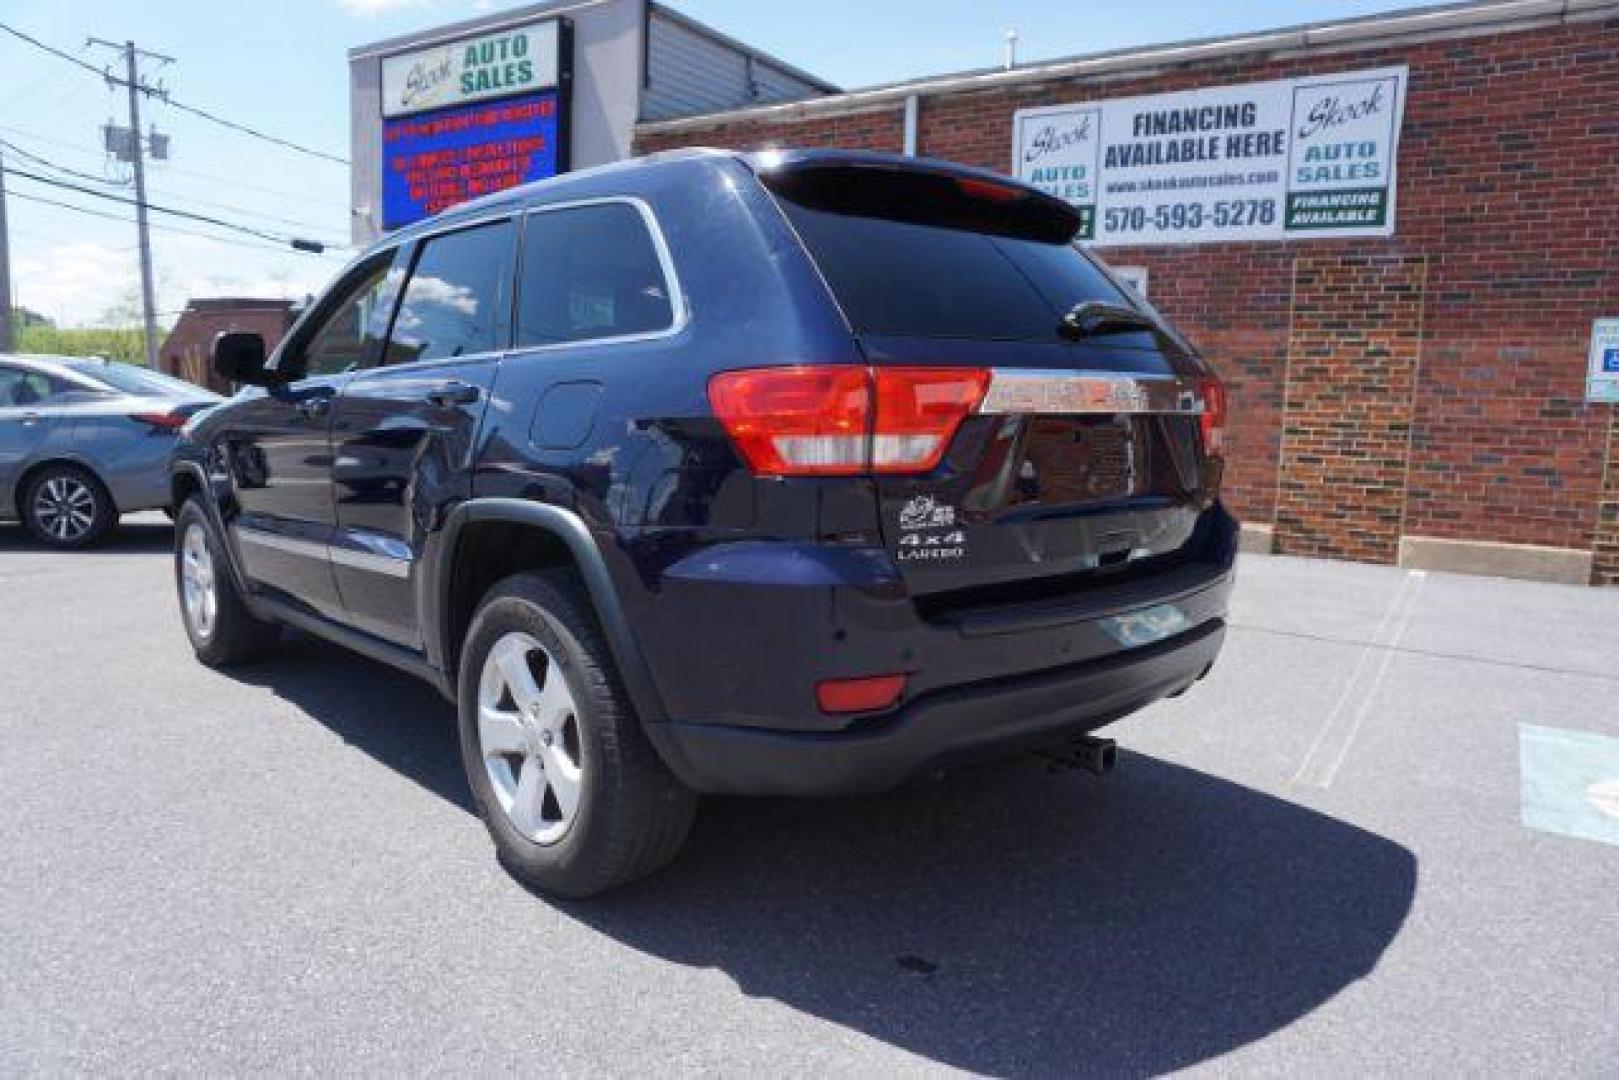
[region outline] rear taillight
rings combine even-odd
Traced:
[[[873,369],[876,409],[871,455],[873,472],[884,473],[926,472],[938,465],[962,421],[981,404],[990,382],[990,371],[982,369],[880,367]]]
[[[963,419],[979,406],[991,378],[986,369],[840,366],[770,367],[721,373],[709,382],[709,396],[713,409],[753,471],[765,475],[852,475],[868,473],[926,473],[938,465]]]
[[[144,412],[131,415],[131,419],[162,429],[172,430],[182,428],[187,421],[187,416],[178,412]]]
[[[1225,386],[1218,378],[1209,377],[1199,381],[1204,410],[1199,417],[1201,435],[1205,452],[1211,456],[1222,456],[1227,414],[1227,398]]]
[[[860,367],[804,366],[725,372],[709,381],[711,405],[755,473],[797,475],[845,475],[864,471],[868,459],[871,404],[868,370]]]

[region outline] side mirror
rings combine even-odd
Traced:
[[[256,333],[244,331],[223,331],[216,336],[212,345],[211,365],[215,372],[230,383],[267,387],[276,384],[275,372],[266,371],[267,351],[263,337]]]

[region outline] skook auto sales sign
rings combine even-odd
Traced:
[[[1408,74],[1400,67],[1021,110],[1014,117],[1014,172],[1019,178],[1075,205],[1082,213],[1081,239],[1103,245],[1143,245],[1393,235],[1395,220],[1395,170]]]
[[[562,20],[552,19],[386,58],[382,62],[383,163],[382,222],[384,229],[395,229],[471,199],[567,170],[568,96],[564,90],[571,81],[571,27]]]

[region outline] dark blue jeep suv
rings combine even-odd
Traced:
[[[503,863],[526,884],[561,895],[589,894],[653,871],[681,847],[699,793],[825,795],[886,789],[914,775],[1021,748],[1097,746],[1085,733],[1199,680],[1222,645],[1236,528],[1218,500],[1225,405],[1221,383],[1173,329],[1072,242],[1080,221],[1073,207],[991,173],[917,159],[832,151],[746,153],[675,152],[574,174],[478,200],[388,237],[356,259],[270,356],[257,335],[227,332],[215,343],[214,366],[245,390],[187,426],[173,461],[177,581],[186,629],[202,662],[222,666],[261,655],[288,624],[422,676],[458,703],[466,775]]]

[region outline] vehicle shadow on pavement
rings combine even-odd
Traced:
[[[636,949],[676,963],[725,972],[748,995],[767,998],[946,1065],[997,1075],[1160,1073],[1208,1060],[1271,1033],[1302,1017],[1372,970],[1410,912],[1416,880],[1415,856],[1387,839],[1278,798],[1182,766],[1125,751],[1112,778],[1055,772],[1029,757],[967,770],[879,797],[825,801],[714,799],[705,801],[686,849],[674,865],[646,881],[593,901],[554,905],[581,923]],[[472,805],[459,761],[453,708],[415,679],[292,633],[284,656],[232,674],[283,696],[359,750],[469,813]]]
[[[570,915],[628,945],[678,963],[723,971],[748,995],[770,998],[943,1064],[994,1075],[1155,1074],[1196,1064],[1262,1037],[1303,1016],[1373,969],[1407,917],[1415,889],[1416,863],[1410,851],[1381,837],[1265,794],[1154,758],[1125,753],[1116,775],[1104,781],[1080,774],[1052,775],[1029,759],[980,768],[881,797],[824,803],[760,800],[709,800],[680,861],[657,877],[597,901],[566,906]]]
[[[294,705],[350,745],[468,813],[475,811],[460,760],[455,709],[425,682],[298,631],[288,629],[276,656],[263,662],[228,670],[228,676],[245,684],[262,687]]]
[[[35,540],[23,526],[15,524],[0,524],[0,555],[15,552],[74,559],[99,556],[173,552],[174,545],[174,528],[166,519],[123,522],[116,531],[101,544],[80,550],[57,551]]]

